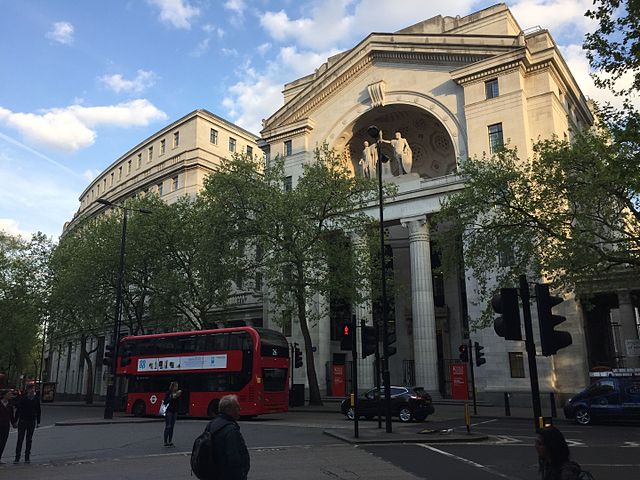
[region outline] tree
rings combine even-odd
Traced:
[[[340,157],[325,145],[315,150],[313,160],[305,164],[301,175],[294,186],[291,178],[285,175],[283,158],[277,158],[266,164],[260,160],[239,156],[224,162],[218,171],[211,174],[205,183],[203,196],[227,212],[229,235],[260,251],[261,267],[266,273],[270,303],[285,311],[293,312],[299,322],[305,345],[305,363],[310,392],[310,404],[321,404],[309,326],[322,319],[315,316],[310,308],[312,297],[317,294],[329,295],[337,290],[341,292],[344,301],[358,302],[361,282],[366,281],[366,276],[355,275],[354,267],[359,263],[345,260],[347,256],[358,255],[358,243],[351,243],[351,249],[344,249],[340,232],[365,234],[371,220],[359,211],[376,198],[376,183],[368,179],[353,176]]]
[[[44,235],[38,232],[29,240],[11,236],[0,230],[0,317],[2,321],[2,335],[0,335],[0,372],[5,372],[10,382],[14,382],[21,373],[30,373],[34,379],[39,371],[34,365],[34,354],[39,343],[39,336],[44,334],[41,328],[46,318],[50,282],[48,263],[52,246],[51,241]]]

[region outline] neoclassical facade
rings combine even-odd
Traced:
[[[385,200],[384,210],[388,252],[392,255],[395,291],[392,301],[392,320],[397,333],[398,352],[390,360],[392,384],[421,385],[438,398],[450,396],[449,364],[459,363],[458,348],[469,336],[483,345],[487,363],[475,370],[476,386],[481,398],[498,399],[507,391],[527,403],[530,391],[524,342],[502,340],[489,328],[477,331],[469,328],[469,321],[479,318],[482,308],[472,272],[437,273],[441,259],[431,242],[430,220],[445,197],[465,187],[456,171],[467,158],[488,154],[505,144],[517,148],[523,159],[531,155],[534,140],[554,136],[570,139],[573,131],[593,124],[591,111],[549,31],[540,28],[524,31],[503,3],[462,18],[438,16],[393,33],[372,33],[351,49],[330,58],[313,73],[284,85],[284,105],[263,122],[260,138],[200,109],[169,125],[118,159],[83,192],[77,218],[99,212],[94,199],[103,196],[116,203],[140,191],[160,188],[167,201],[196,192],[215,164],[233,151],[285,156],[285,168],[294,185],[316,146],[326,142],[343,156],[355,175],[372,174],[368,126],[375,125],[382,131],[383,153],[391,159],[382,172],[385,181],[397,184],[397,196]],[[627,354],[626,346],[638,343],[638,294],[640,286],[637,276],[621,277],[612,289],[607,277],[596,285],[596,309],[586,310],[580,298],[569,299],[559,306],[568,320],[561,328],[571,332],[574,344],[550,358],[537,356],[541,391],[570,394],[587,384],[589,368],[600,365],[636,367],[639,357]],[[308,306],[323,316],[311,330],[320,389],[331,394],[331,365],[351,362],[350,353],[340,351],[340,319],[330,314],[330,299],[318,297]],[[237,292],[230,318],[280,329],[280,321],[256,292]],[[360,388],[373,386],[373,362],[358,359]],[[374,308],[367,302],[353,307],[358,319],[373,323]],[[64,375],[53,352],[49,362],[51,381]],[[294,318],[290,341],[303,343]],[[304,368],[295,372],[297,382],[305,378]],[[377,219],[377,204],[367,212]],[[536,344],[539,338],[534,317]]]

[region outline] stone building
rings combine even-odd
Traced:
[[[384,167],[383,180],[397,184],[397,196],[386,200],[384,212],[396,292],[393,302],[393,316],[398,339],[398,353],[390,359],[392,383],[421,385],[437,397],[451,395],[449,364],[458,363],[458,348],[469,334],[468,320],[478,318],[481,308],[471,272],[444,275],[433,271],[442,262],[430,241],[430,217],[439,210],[443,198],[465,187],[456,170],[468,157],[490,154],[505,144],[517,148],[524,159],[531,154],[534,140],[556,136],[569,139],[573,132],[594,122],[589,107],[549,31],[539,28],[523,30],[504,3],[464,17],[435,17],[393,33],[372,33],[353,48],[332,57],[311,74],[284,85],[284,105],[264,121],[259,138],[201,109],[170,125],[117,160],[83,192],[78,216],[98,213],[93,199],[103,196],[116,203],[141,190],[161,188],[168,201],[181,194],[195,192],[217,160],[230,153],[233,138],[235,151],[261,148],[266,156],[282,155],[293,186],[316,146],[325,142],[343,155],[355,174],[370,174],[365,142],[374,143],[367,130],[373,124],[383,132],[383,152],[392,160]],[[597,308],[586,311],[582,301],[568,298],[561,307],[568,320],[562,327],[573,335],[573,344],[552,358],[537,357],[541,391],[570,394],[587,384],[589,369],[597,365],[638,366],[638,357],[626,354],[627,342],[632,352],[638,341],[638,294],[640,287],[637,275],[622,281],[611,291],[605,278],[599,285]],[[476,370],[476,386],[481,398],[498,399],[507,391],[526,403],[530,389],[523,342],[502,340],[490,329],[470,332],[471,339],[484,345],[487,363]],[[331,365],[349,363],[351,354],[340,351],[339,333],[342,319],[327,313],[311,331],[321,392],[331,393]],[[237,319],[279,328],[277,321],[254,292],[240,293]],[[359,360],[361,388],[373,385],[373,366],[370,360]],[[366,303],[355,308],[357,318],[372,323],[372,306]],[[302,342],[294,320],[291,341]],[[320,312],[330,299],[317,298],[315,304]],[[62,371],[55,369],[50,379],[61,378]],[[368,213],[377,219],[377,204]],[[303,369],[295,374],[304,377]]]

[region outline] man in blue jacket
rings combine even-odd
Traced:
[[[216,480],[246,480],[250,467],[249,453],[237,422],[240,417],[240,406],[236,395],[228,395],[221,398],[218,407],[219,414],[210,422],[207,428],[214,437],[214,452],[215,464],[218,469]]]
[[[18,434],[14,464],[20,462],[22,445],[26,434],[25,463],[30,463],[30,455],[32,443],[32,439],[35,428],[39,427],[41,419],[41,411],[40,400],[35,391],[35,385],[32,384],[27,387],[27,393],[19,398],[17,405],[15,417],[18,428]]]

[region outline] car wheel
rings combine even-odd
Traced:
[[[146,406],[144,402],[145,401],[139,400],[134,403],[134,404],[132,408],[132,413],[134,416],[141,417],[145,415],[146,413]]]
[[[218,412],[219,399],[215,399],[210,402],[207,409],[207,416],[210,418],[214,417]]]
[[[576,422],[582,425],[587,425],[591,423],[592,418],[590,413],[588,409],[581,407],[576,410],[575,415]]]
[[[401,422],[406,423],[410,422],[412,419],[412,413],[409,407],[404,406],[399,409],[398,415]]]
[[[427,417],[427,415],[425,414],[416,414],[414,417],[414,419],[418,422],[424,422]]]
[[[347,419],[352,420],[356,419],[355,418],[355,411],[353,407],[349,407],[346,413],[346,415]]]

